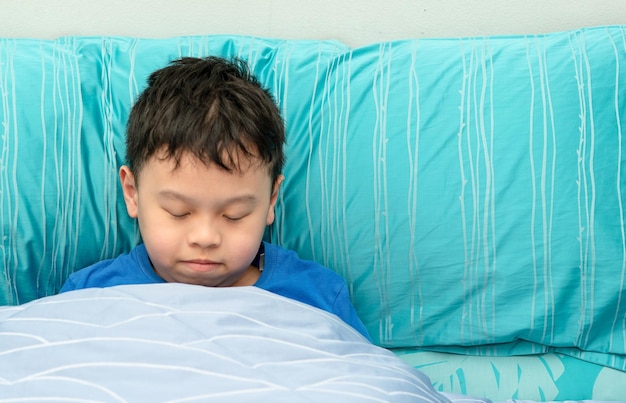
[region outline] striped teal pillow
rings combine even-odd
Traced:
[[[581,350],[616,354],[585,357],[625,369],[626,337],[626,264],[624,222],[626,179],[626,157],[622,126],[626,121],[626,35],[623,27],[600,27],[592,29],[534,36],[405,40],[355,49],[336,57],[321,79],[309,115],[288,116],[291,149],[279,223],[272,238],[334,268],[350,280],[356,305],[375,340],[386,347],[424,346],[443,351],[500,355],[541,352],[556,348],[575,356]]]

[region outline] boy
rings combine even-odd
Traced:
[[[127,254],[92,265],[71,275],[60,292],[76,289],[131,284],[178,282],[214,287],[256,286],[334,313],[369,339],[367,332],[350,301],[344,280],[334,272],[312,262],[300,260],[295,253],[261,241],[265,228],[274,222],[274,210],[283,176],[285,132],[280,112],[271,95],[250,72],[245,62],[210,58],[183,58],[151,74],[148,85],[131,110],[127,128],[127,165],[121,167],[119,174],[128,214],[137,219],[143,242]]]

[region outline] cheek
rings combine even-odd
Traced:
[[[259,250],[261,241],[257,238],[249,237],[247,239],[231,243],[229,248],[224,250],[229,252],[231,267],[240,267],[242,270],[247,268],[254,260]]]
[[[147,236],[142,235],[142,239],[148,253],[150,261],[153,267],[161,277],[164,277],[168,282],[172,279],[168,277],[172,270],[181,252],[180,238],[176,236],[171,232],[166,230],[155,230],[147,233]]]
[[[170,223],[159,214],[140,214],[138,218],[138,223],[142,237],[143,242],[147,245],[151,245],[153,250],[157,253],[161,251],[167,251],[177,244],[176,240],[180,239],[180,229]]]
[[[243,258],[253,258],[258,251],[261,242],[265,233],[266,226],[265,223],[265,216],[259,218],[252,223],[241,228],[237,231],[232,233],[228,241],[233,254],[240,256]]]
[[[168,255],[170,251],[174,245],[172,241],[172,237],[167,236],[172,233],[166,230],[160,231],[154,231],[150,229],[142,229],[142,238],[143,242],[149,250],[152,258],[156,258],[160,256]]]

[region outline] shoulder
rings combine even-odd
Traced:
[[[322,275],[334,278],[343,282],[342,278],[332,270],[315,261],[301,258],[295,251],[287,249],[277,245],[266,243],[264,244],[265,252],[265,263],[269,270],[277,270],[285,272],[293,272],[305,275]]]
[[[105,287],[126,284],[156,282],[152,275],[158,278],[152,269],[149,273],[144,266],[150,266],[149,260],[144,245],[139,245],[134,248],[128,253],[122,254],[115,258],[100,261],[75,272],[70,275],[61,289],[61,292],[77,289],[96,287]]]
[[[365,327],[359,318],[352,303],[346,282],[339,274],[320,264],[310,260],[302,259],[293,251],[271,244],[264,244],[265,250],[265,268],[256,286],[286,297],[300,301],[334,314],[350,325],[371,341],[370,337]]]
[[[346,283],[342,277],[330,269],[316,262],[300,258],[296,252],[273,244],[265,243],[265,266],[262,274],[256,285],[261,288],[317,306],[321,305],[326,308],[333,304],[339,294],[346,292]]]

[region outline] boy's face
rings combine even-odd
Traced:
[[[122,167],[120,174],[128,215],[137,218],[144,243],[155,271],[166,281],[211,286],[228,286],[253,285],[260,276],[259,269],[250,266],[258,251],[266,227],[274,221],[274,209],[282,177],[272,184],[268,169],[259,165],[244,166],[242,172],[227,172],[213,164],[207,166],[190,154],[183,154],[179,166],[175,168],[175,160],[154,156],[141,168],[137,182],[128,167]]]

